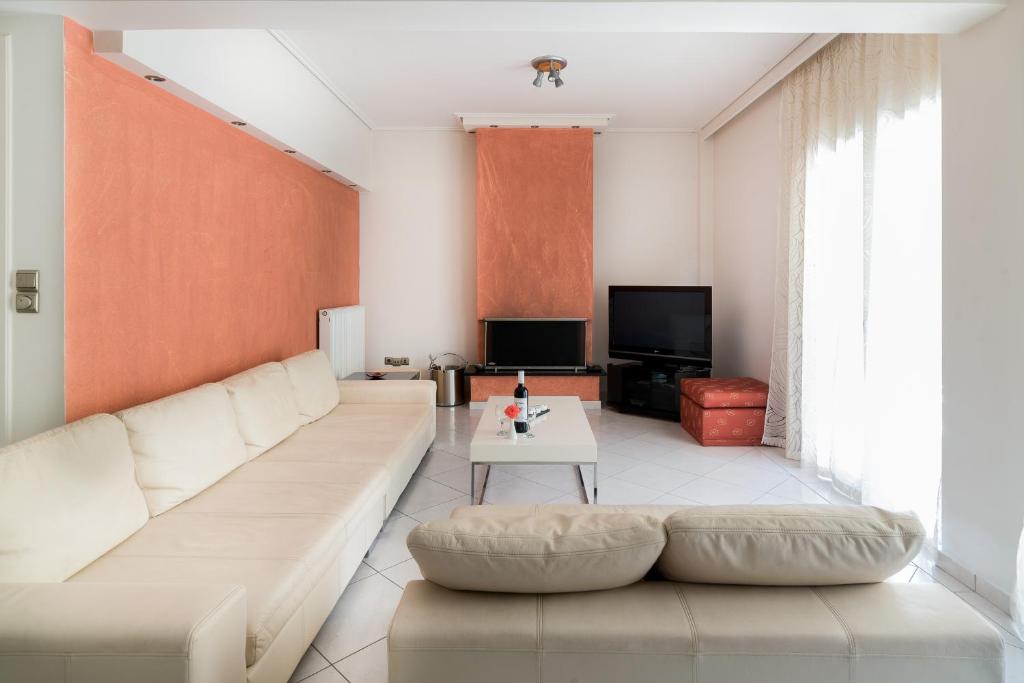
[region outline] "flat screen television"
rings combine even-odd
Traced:
[[[711,287],[693,286],[609,286],[609,358],[648,361],[662,361],[710,368],[712,357],[712,304]]]
[[[550,318],[489,318],[484,320],[484,365],[490,369],[586,369],[586,319]]]

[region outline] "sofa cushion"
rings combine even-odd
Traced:
[[[249,459],[255,458],[296,431],[302,422],[287,372],[280,363],[266,363],[228,378],[220,382],[228,390],[237,419],[239,429],[247,445]]]
[[[313,350],[287,359],[282,362],[290,381],[303,424],[309,423],[327,414],[339,404],[339,391],[338,384],[328,358],[321,350]]]
[[[135,479],[135,467],[125,427],[112,415],[98,414],[43,433],[0,450],[0,582],[61,582],[145,526],[149,516],[144,496]]]
[[[707,408],[745,408],[766,407],[768,397],[768,385],[757,379],[746,377],[738,378],[692,378],[680,380],[681,393],[689,398],[698,405]]]
[[[593,514],[626,513],[650,516],[663,520],[676,512],[692,506],[643,504],[623,505],[567,503],[555,503],[541,504],[523,503],[519,504],[467,505],[456,507],[451,513],[451,518],[464,517],[492,517],[537,516],[556,514],[580,516]]]
[[[388,486],[386,498],[388,513],[393,509],[434,438],[436,425],[433,406],[425,404],[341,404],[324,417],[300,429],[286,440],[263,455],[260,460],[279,462],[361,463],[375,465],[387,470]]]
[[[71,579],[90,582],[229,583],[244,585],[247,597],[246,664],[250,666],[258,660],[337,558],[347,540],[350,517],[377,503],[383,494],[379,480],[370,472],[370,478],[361,482],[352,477],[352,486],[311,486],[305,491],[307,511],[299,511],[289,497],[294,491],[290,486],[225,486],[223,481],[184,504],[152,520],[139,532]],[[298,475],[307,485],[319,473]],[[263,495],[265,504],[261,508],[255,499]]]
[[[471,517],[431,521],[416,527],[408,536],[407,543],[425,578],[450,589],[518,593],[550,593],[609,589],[638,581],[650,570],[665,544],[665,529],[658,518],[630,514],[596,514],[584,516],[552,515],[529,517],[495,518]]]
[[[247,460],[246,446],[237,427],[237,422],[226,388],[217,384],[207,384],[190,390],[122,411],[117,414],[127,429],[136,464],[136,476],[145,496],[151,516],[161,514],[207,488]]]
[[[895,513],[868,506],[772,505],[743,505],[739,506],[697,506],[680,510],[665,520],[669,540],[658,562],[658,569],[666,578],[686,582],[780,586],[819,586],[879,582],[903,568],[919,551],[925,537],[923,526],[912,513]]]

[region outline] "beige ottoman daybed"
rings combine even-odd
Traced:
[[[864,507],[798,506],[672,507],[636,506],[509,506],[460,507],[451,519],[422,525],[410,534],[409,545],[427,580],[409,583],[394,618],[388,642],[390,683],[621,683],[661,682],[696,683],[997,683],[1003,680],[1003,644],[994,629],[953,594],[938,585],[881,582],[915,557],[924,535],[916,518]],[[653,563],[658,580],[647,574]]]

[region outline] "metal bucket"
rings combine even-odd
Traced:
[[[465,404],[465,393],[464,389],[466,360],[456,354],[446,353],[439,356],[430,358],[430,377],[436,384],[436,406],[441,407],[451,407]],[[460,359],[461,364],[440,365],[437,360],[445,356],[454,356]]]

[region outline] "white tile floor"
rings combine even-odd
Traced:
[[[447,517],[453,508],[469,503],[469,441],[482,413],[462,407],[437,409],[437,438],[368,555],[290,680],[316,683],[383,683],[387,681],[386,630],[406,582],[421,576],[405,545],[406,533],[420,522]],[[675,423],[605,411],[588,413],[599,447],[599,502],[613,504],[848,503],[809,471],[784,458],[776,448],[702,448]],[[575,472],[569,467],[508,466],[491,469],[485,495],[486,503],[581,502]],[[925,555],[890,580],[942,584],[978,611],[999,630],[1007,645],[1007,683],[1024,683],[1024,644],[1012,635],[1009,617],[939,568]],[[585,482],[590,485],[590,474],[584,467]]]

